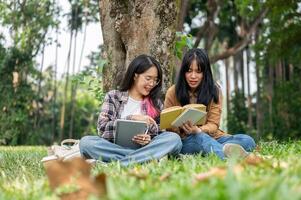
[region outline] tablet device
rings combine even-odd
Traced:
[[[115,143],[120,146],[129,148],[133,149],[137,149],[141,147],[141,145],[134,142],[132,140],[133,137],[138,134],[142,134],[146,132],[147,130],[147,123],[145,122],[140,121],[128,120],[118,119],[117,122],[116,126],[115,139]]]

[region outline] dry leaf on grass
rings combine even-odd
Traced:
[[[139,179],[146,179],[149,175],[149,171],[145,169],[134,168],[128,171],[128,175],[133,176]]]
[[[214,177],[220,178],[224,178],[225,177],[227,173],[227,169],[224,167],[213,167],[215,168],[211,168],[209,171],[202,173],[196,174],[195,178],[197,182],[198,181],[206,181],[211,178]],[[236,165],[234,165],[231,169],[235,175],[239,175],[244,169],[242,165],[238,164]]]
[[[171,173],[166,173],[162,175],[158,178],[160,179],[158,180],[163,181],[168,179],[171,175]]]
[[[197,181],[205,181],[209,179],[209,178],[216,177],[222,178],[226,176],[227,170],[225,168],[219,167],[213,167],[215,168],[211,168],[209,171],[197,174],[196,175],[195,177]]]
[[[79,200],[86,200],[91,195],[98,197],[106,195],[106,174],[101,174],[97,176],[93,179],[90,177],[91,165],[86,162],[81,158],[74,158],[73,160],[64,162],[59,160],[49,161],[44,163],[45,168],[47,176],[49,180],[50,186],[53,190],[58,191],[61,199],[66,200],[76,199]]]
[[[264,161],[264,159],[252,153],[250,154],[245,158],[243,162],[249,165],[253,165],[256,166],[263,163]]]
[[[261,146],[257,145],[254,151],[254,152],[258,152],[258,154],[261,150]]]
[[[273,169],[274,168],[279,168],[286,169],[290,166],[289,165],[287,162],[283,161],[281,161],[277,160],[278,161],[274,161],[272,164]]]

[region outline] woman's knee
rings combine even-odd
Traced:
[[[80,151],[82,154],[86,151],[90,149],[89,148],[93,147],[94,144],[93,143],[97,140],[98,136],[86,136],[82,137],[79,143],[79,147]]]
[[[162,133],[169,143],[174,144],[180,148],[182,148],[182,142],[180,137],[177,133],[171,132],[166,132]]]
[[[198,143],[209,142],[214,140],[214,138],[213,138],[207,134],[205,133],[197,133],[192,135],[193,139],[197,141]]]
[[[248,151],[253,151],[255,149],[256,145],[255,141],[251,136],[244,134],[238,134],[234,136],[238,138],[245,144],[245,149]]]

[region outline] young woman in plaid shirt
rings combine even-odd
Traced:
[[[159,120],[159,114],[163,107],[162,103],[160,100],[162,84],[162,71],[159,63],[153,57],[146,55],[140,55],[131,62],[124,77],[120,90],[112,90],[106,94],[99,116],[97,126],[99,136],[86,136],[81,139],[80,144],[80,151],[83,157],[90,159],[99,159],[105,162],[118,161],[125,166],[131,163],[142,163],[154,159],[159,159],[167,155],[175,155],[179,153],[182,147],[181,139],[176,133],[170,132],[166,132],[158,133],[159,129],[157,123]],[[135,150],[123,147],[113,143],[117,119],[127,119],[147,122],[150,128],[147,134],[139,134],[134,137],[133,141],[141,145],[141,148]]]

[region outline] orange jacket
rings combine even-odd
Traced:
[[[201,129],[212,137],[216,139],[222,136],[226,135],[228,134],[219,129],[221,115],[222,109],[222,94],[220,89],[219,92],[219,100],[218,104],[214,103],[213,99],[207,107],[207,119],[205,124],[199,127],[201,128]],[[181,106],[180,102],[177,99],[175,91],[175,85],[172,85],[167,91],[165,98],[164,104],[164,108],[168,108],[174,106]],[[182,136],[179,129],[175,128],[176,129],[171,129],[171,131],[176,132]]]

